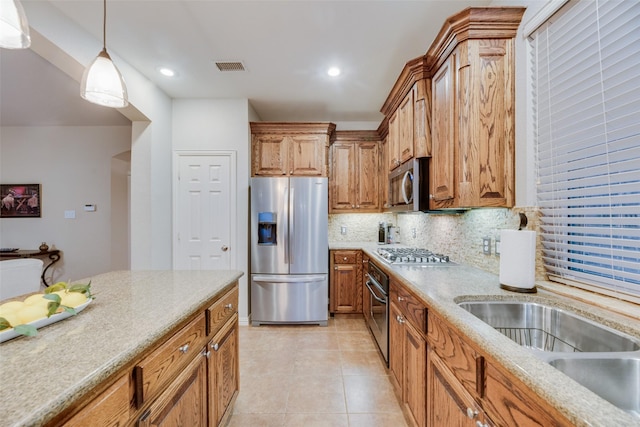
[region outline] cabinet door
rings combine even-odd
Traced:
[[[379,183],[380,181],[381,190],[380,195],[381,193],[380,205],[382,209],[386,208],[388,207],[389,193],[389,137],[387,136],[383,142],[381,147],[382,151],[381,159],[380,176]]]
[[[237,315],[234,316],[211,342],[209,347],[210,355],[209,361],[210,383],[209,395],[210,419],[216,421],[210,425],[220,425],[234,399],[239,391],[239,370],[238,347],[238,328]]]
[[[354,143],[345,143],[335,142],[331,148],[331,205],[330,207],[332,211],[350,211],[355,209],[356,201],[356,151]]]
[[[427,346],[426,341],[414,327],[408,322],[404,322],[404,370],[403,399],[406,407],[413,418],[415,425],[419,427],[424,427],[426,424],[426,384],[427,354]]]
[[[439,427],[443,426],[462,427],[488,426],[492,424],[474,401],[457,382],[455,378],[435,353],[430,353],[428,367],[429,407],[428,412],[428,427]]]
[[[253,163],[253,176],[279,176],[286,175],[288,171],[288,142],[286,136],[275,134],[261,134],[259,135],[254,135],[252,139]]]
[[[414,157],[414,138],[413,134],[414,124],[414,92],[412,89],[405,97],[398,108],[399,134],[399,145],[398,150],[401,164]]]
[[[356,156],[357,159],[355,171],[356,176],[355,180],[356,186],[356,208],[360,210],[375,211],[379,210],[379,189],[377,176],[379,176],[379,142],[361,142],[355,144]]]
[[[389,171],[393,170],[400,165],[399,149],[400,127],[398,116],[398,109],[389,119],[389,121],[388,128],[389,126],[388,141],[388,165]]]
[[[178,376],[175,380],[168,385],[164,391],[143,414],[140,418],[138,425],[142,427],[171,427],[180,425],[194,427],[207,426],[207,359],[200,353]]]
[[[390,303],[389,314],[389,368],[392,380],[397,389],[402,390],[403,378],[403,370],[404,346],[403,342],[404,338],[404,331],[403,324],[404,318],[398,307],[394,303]]]
[[[432,104],[433,117],[432,128],[432,156],[430,172],[431,180],[430,188],[432,208],[446,207],[448,204],[442,202],[452,203],[454,197],[455,145],[455,134],[456,114],[455,95],[456,91],[455,80],[456,52],[441,66],[433,77]]]
[[[113,427],[125,425],[129,418],[130,401],[129,396],[129,375],[124,375],[90,403],[71,419],[64,424],[64,427]]]
[[[461,163],[460,184],[460,206],[489,207],[493,206],[510,207],[514,205],[514,156],[515,150],[514,107],[514,76],[512,66],[512,39],[493,39],[468,41],[459,47],[466,48],[470,66],[464,68],[464,63],[460,63],[458,81],[462,83],[458,91],[460,98],[459,105],[462,105],[462,98],[469,100],[469,108],[461,109],[460,114],[461,126],[459,139],[461,148],[460,159]],[[468,192],[464,186],[469,186]]]
[[[413,124],[414,157],[430,157],[432,152],[431,127],[431,79],[421,79],[415,83],[412,89],[414,99]]]
[[[289,175],[304,176],[326,176],[326,169],[325,164],[327,143],[326,145],[326,137],[315,135],[293,135],[287,138],[289,142]]]
[[[358,266],[355,264],[335,264],[332,271],[331,284],[331,293],[330,304],[332,313],[355,313],[362,312],[361,297],[360,300],[360,307],[358,307]]]

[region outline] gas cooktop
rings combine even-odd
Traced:
[[[382,259],[384,261],[390,264],[399,265],[409,264],[414,265],[458,265],[450,260],[449,256],[441,254],[434,253],[426,249],[418,248],[378,248],[377,253]]]

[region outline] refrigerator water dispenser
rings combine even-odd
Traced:
[[[277,245],[277,220],[276,222],[277,214],[274,212],[259,212],[258,215],[258,245]]]

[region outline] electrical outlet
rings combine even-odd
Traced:
[[[412,238],[416,238],[417,236],[417,232],[416,228],[412,228],[411,230],[412,234]]]
[[[483,254],[488,255],[492,254],[491,253],[491,238],[489,237],[484,237],[482,242],[483,246],[482,251],[483,249]]]
[[[343,225],[343,226],[340,227],[341,235],[346,235],[347,233],[347,227]]]

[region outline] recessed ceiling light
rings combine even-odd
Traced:
[[[337,77],[341,72],[339,68],[335,67],[332,67],[328,69],[327,74],[332,77]]]
[[[173,70],[169,68],[165,67],[160,67],[158,70],[161,74],[167,77],[174,77],[176,74],[177,73]]]

